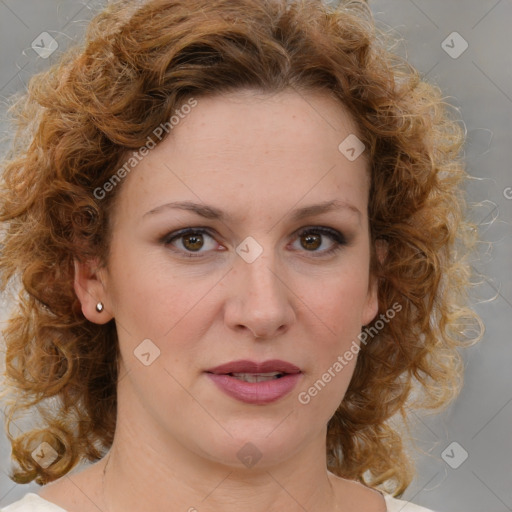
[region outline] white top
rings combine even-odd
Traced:
[[[410,502],[397,499],[391,497],[391,495],[385,495],[385,497],[387,508],[387,512],[435,512],[430,509],[416,505]],[[54,511],[57,512],[57,510]]]
[[[44,499],[37,494],[29,492],[21,499],[11,504],[4,508],[0,509],[0,512],[69,512],[54,504]],[[387,506],[387,512],[434,512],[429,509],[401,500],[393,498],[389,495],[385,495],[385,498]]]
[[[21,499],[11,504],[4,508],[0,509],[0,512],[68,512],[65,510],[55,504],[44,499],[35,493],[29,492]]]

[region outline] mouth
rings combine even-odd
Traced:
[[[290,374],[301,373],[300,368],[289,362],[275,359],[261,362],[257,362],[248,360],[238,360],[229,362],[209,369],[207,373],[228,375],[244,379],[253,377],[260,378],[280,378],[284,375]]]
[[[249,382],[254,383],[261,382],[278,379],[283,377],[287,373],[273,372],[268,373],[231,373],[225,374],[245,382]]]
[[[288,394],[297,385],[302,373],[299,367],[288,362],[279,360],[272,360],[259,363],[245,360],[239,360],[224,364],[208,370],[205,372],[222,391],[233,398],[246,403],[262,405],[279,400]]]

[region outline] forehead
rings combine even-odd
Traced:
[[[345,201],[353,195],[365,199],[368,183],[367,163],[364,154],[352,161],[340,150],[340,144],[349,137],[357,137],[356,123],[337,100],[322,93],[299,93],[292,91],[270,95],[248,90],[234,93],[196,98],[197,105],[181,116],[169,135],[140,161],[128,178],[126,193],[136,199],[130,202],[148,210],[168,200],[214,198],[224,202],[228,197],[232,206],[243,207],[243,202],[264,200],[277,206],[299,201],[307,195],[310,202],[326,199],[325,194]]]
[[[327,94],[316,91],[308,92],[296,92],[292,89],[286,91],[272,94],[266,94],[252,90],[243,90],[230,93],[197,98],[197,106],[180,122],[179,129],[174,130],[169,144],[183,142],[192,143],[200,138],[202,142],[221,140],[229,147],[241,142],[250,151],[249,141],[256,149],[263,149],[299,152],[304,151],[313,152],[316,148],[318,152],[330,143],[336,150],[339,143],[339,138],[348,134],[357,134],[358,130],[355,121],[340,102]],[[300,146],[302,141],[308,141],[306,147]]]

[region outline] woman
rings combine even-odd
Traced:
[[[5,334],[8,418],[38,406],[43,424],[15,438],[7,429],[17,467],[10,476],[16,482],[46,484],[38,494],[30,493],[4,511],[43,510],[78,512],[126,510],[251,511],[426,511],[398,498],[414,476],[396,419],[414,407],[438,408],[449,402],[460,388],[461,368],[457,347],[474,342],[459,331],[461,323],[479,319],[465,304],[470,270],[465,258],[474,242],[474,227],[464,219],[463,168],[458,158],[463,134],[449,117],[438,90],[421,81],[417,72],[387,50],[364,2],[351,2],[334,9],[315,1],[255,0],[154,0],[146,3],[115,1],[90,22],[84,47],[68,51],[55,67],[32,78],[27,94],[13,108],[19,124],[15,145],[5,163],[1,219],[6,223],[1,260],[3,287],[19,277],[21,290]],[[81,461],[94,462],[79,473],[67,474]]]

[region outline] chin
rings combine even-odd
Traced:
[[[246,420],[237,422],[236,427],[230,428],[229,422],[222,424],[231,435],[216,436],[205,447],[203,438],[203,449],[209,459],[215,462],[240,468],[269,468],[285,461],[302,448],[307,443],[303,432],[284,427],[281,419],[277,420],[251,421]]]

